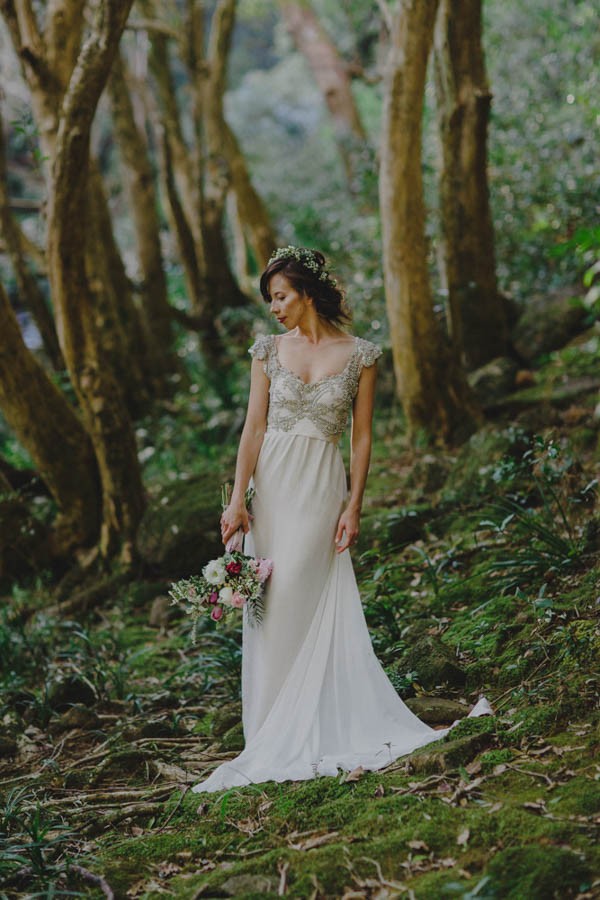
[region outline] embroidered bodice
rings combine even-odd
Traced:
[[[253,356],[263,361],[264,370],[270,381],[267,429],[308,435],[336,442],[345,430],[354,398],[357,392],[360,375],[363,367],[372,365],[382,352],[380,348],[368,340],[356,337],[354,349],[343,371],[307,384],[296,374],[281,364],[279,360],[275,335],[260,335],[248,351]]]

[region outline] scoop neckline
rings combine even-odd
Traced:
[[[340,372],[325,376],[315,381],[310,382],[306,382],[295,372],[282,364],[279,357],[277,335],[272,335],[274,351],[274,359],[278,368],[295,378],[299,383],[305,387],[312,387],[333,379],[338,378],[346,374],[357,352],[359,337],[353,336],[354,347],[345,366]]]

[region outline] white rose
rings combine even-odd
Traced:
[[[226,574],[224,564],[219,560],[212,560],[204,567],[203,572],[204,577],[209,584],[214,585],[221,585],[225,580]]]
[[[219,592],[219,600],[221,604],[226,605],[231,605],[233,594],[233,589],[230,587],[223,587]]]

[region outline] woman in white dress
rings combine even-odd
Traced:
[[[224,544],[241,528],[245,535],[245,553],[272,559],[274,566],[264,597],[264,614],[260,626],[250,622],[243,611],[242,712],[245,748],[235,759],[224,763],[193,788],[197,793],[268,781],[302,780],[362,766],[366,770],[380,769],[413,750],[439,738],[448,730],[434,730],[415,716],[401,700],[374,654],[360,599],[349,550],[359,535],[361,506],[369,467],[378,346],[343,330],[349,319],[342,292],[326,270],[323,254],[303,248],[286,247],[275,252],[261,279],[261,292],[287,334],[260,336],[249,350],[253,358],[247,416],[240,440],[232,498],[220,521]],[[351,415],[350,491],[338,442]],[[251,517],[243,504],[247,486],[255,487]],[[480,700],[470,715],[490,712],[486,702]]]

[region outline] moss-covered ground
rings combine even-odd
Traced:
[[[375,773],[359,771],[297,783],[269,783],[212,794],[191,794],[191,785],[242,746],[239,693],[240,629],[204,626],[194,646],[183,614],[163,602],[169,579],[131,581],[82,616],[49,612],[51,587],[43,577],[15,588],[3,606],[0,639],[3,732],[0,741],[1,840],[0,883],[3,897],[52,896],[178,897],[418,898],[512,898],[520,900],[598,896],[600,797],[597,706],[599,650],[600,532],[596,483],[599,432],[592,394],[555,403],[542,424],[537,406],[530,426],[526,407],[502,411],[465,446],[454,452],[410,449],[395,414],[378,416],[363,532],[354,560],[373,643],[397,690],[410,703],[439,696],[469,705],[484,693],[495,715],[463,721],[444,739]],[[540,370],[539,384],[550,384],[584,369],[581,354],[552,354]],[[435,645],[449,675],[439,684],[413,648]],[[194,460],[194,475],[230,475],[233,458]],[[171,471],[189,448],[174,442],[166,450]],[[157,492],[164,474],[154,455],[148,473]],[[176,413],[185,421],[185,404]]]

